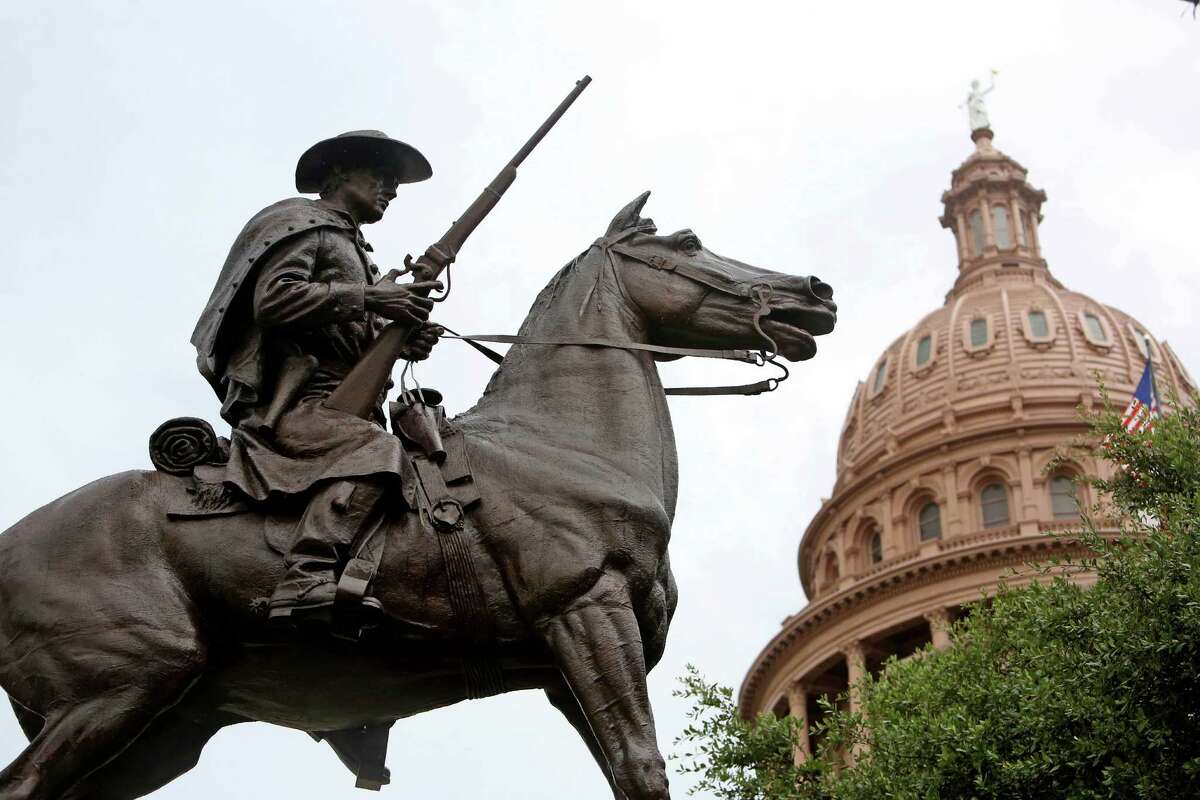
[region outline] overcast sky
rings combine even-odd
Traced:
[[[954,240],[936,222],[951,170],[972,152],[963,102],[970,79],[1000,70],[989,104],[996,146],[1028,167],[1031,182],[1048,193],[1041,238],[1052,271],[1064,284],[1135,315],[1200,375],[1200,340],[1192,318],[1200,284],[1196,258],[1200,60],[1200,24],[1175,0],[890,3],[524,2],[104,2],[12,3],[0,8],[0,212],[5,237],[0,276],[0,418],[0,530],[38,506],[98,476],[148,466],[145,438],[166,417],[194,414],[218,422],[217,403],[196,370],[188,338],[234,235],[255,210],[291,194],[295,158],[316,140],[350,129],[379,128],[420,148],[434,165],[433,180],[402,188],[385,221],[366,230],[385,269],[435,240],[583,73],[595,82],[524,166],[517,183],[464,249],[441,321],[476,332],[514,332],[535,294],[559,266],[601,234],[615,211],[645,188],[654,190],[646,211],[664,232],[691,226],[714,251],[779,271],[818,275],[835,287],[839,327],[781,391],[760,398],[678,398],[671,401],[679,447],[682,490],[671,553],[682,596],[665,658],[650,679],[663,751],[684,725],[684,706],[669,696],[687,661],[734,687],[782,620],[805,604],[794,565],[799,536],[833,482],[836,436],[851,394],[887,343],[941,302],[955,275]],[[398,723],[391,739],[392,797],[608,799],[606,785],[575,735],[537,693],[469,703]],[[295,732],[256,724],[225,731],[210,744],[198,769],[154,795],[161,798],[363,797],[331,752]],[[447,342],[420,371],[423,382],[443,390],[452,413],[473,405],[491,366],[460,343]],[[688,362],[663,366],[667,383],[760,378],[736,366]],[[0,763],[16,755],[25,743],[6,708],[0,708]],[[675,797],[683,798],[687,781],[674,775]]]

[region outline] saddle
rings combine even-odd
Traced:
[[[405,392],[389,406],[392,428],[411,456],[418,485],[405,493],[403,516],[378,526],[357,545],[339,578],[333,634],[354,641],[362,635],[364,621],[359,612],[383,556],[390,530],[418,525],[437,539],[450,589],[449,599],[460,630],[471,632],[470,637],[486,647],[495,628],[465,537],[466,511],[481,501],[471,469],[466,437],[445,418],[440,394],[429,388]],[[257,502],[226,485],[202,482],[193,472],[198,465],[224,463],[228,459],[229,441],[217,436],[206,420],[183,416],[161,424],[150,437],[150,459],[158,471],[192,479],[185,501],[167,511],[169,519],[199,519],[258,512],[264,519],[264,539],[269,548],[282,556],[289,551],[306,498],[290,498],[283,502]],[[311,732],[313,739],[327,741],[341,760],[355,775],[357,788],[377,790],[391,782],[384,760],[391,724],[336,731]],[[504,691],[503,677],[496,660],[484,656],[464,659],[464,674],[469,697],[485,697]]]
[[[389,407],[393,431],[400,438],[413,464],[416,486],[405,486],[398,506],[404,516],[415,513],[421,526],[429,531],[449,536],[441,548],[454,599],[469,594],[482,595],[466,545],[457,541],[466,521],[466,511],[479,501],[465,438],[446,418],[439,393],[429,388],[403,392]],[[207,421],[187,416],[166,421],[150,437],[150,456],[156,470],[192,479],[184,501],[166,511],[172,519],[207,518],[257,512],[264,517],[264,537],[271,550],[282,555],[289,552],[307,496],[261,502],[247,496],[230,485],[205,482],[195,475],[196,466],[222,463],[228,459],[229,440],[217,436]],[[415,520],[401,518],[383,523],[359,541],[340,575],[336,607],[359,609],[381,561],[390,527],[409,527]],[[341,613],[345,625],[333,632],[356,640],[361,632]],[[463,608],[463,623],[481,622],[476,608]]]

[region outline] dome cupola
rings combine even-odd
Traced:
[[[1041,252],[1038,234],[1042,204],[1046,199],[1045,192],[1027,183],[1025,168],[993,146],[993,131],[986,127],[973,130],[971,135],[976,150],[952,173],[951,187],[941,195],[944,211],[939,221],[943,227],[951,230],[956,238],[959,274],[950,296],[987,275],[1002,270],[1034,271],[1046,274],[1047,266]]]

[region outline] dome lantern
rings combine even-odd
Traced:
[[[951,296],[990,273],[1008,269],[1037,272],[1049,277],[1046,263],[1042,256],[1038,232],[1045,193],[1027,183],[1025,168],[993,146],[993,131],[987,126],[970,132],[976,150],[952,173],[951,186],[942,196],[944,212],[938,221],[955,235],[960,275],[951,292]]]

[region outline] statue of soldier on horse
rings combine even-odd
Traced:
[[[386,431],[383,404],[393,362],[426,358],[445,330],[429,321],[439,277],[473,229],[512,182],[516,167],[587,83],[585,78],[448,233],[405,269],[415,280],[398,283],[399,269],[381,276],[360,227],[380,220],[400,184],[429,178],[431,167],[416,149],[376,131],[357,131],[321,141],[300,157],[296,189],[320,197],[287,199],[256,214],[237,238],[194,334],[200,370],[216,391],[231,436],[218,440],[205,422],[184,418],[163,425],[151,439],[154,472],[131,471],[100,479],[30,514],[0,536],[0,681],[31,743],[0,775],[0,800],[125,800],[151,793],[193,767],[208,739],[225,726],[258,720],[306,731],[329,743],[365,789],[389,782],[383,759],[388,732],[398,719],[474,697],[539,688],[582,737],[618,800],[667,800],[669,793],[646,688],[646,673],[660,660],[677,597],[667,550],[677,493],[676,457],[667,394],[751,394],[776,388],[777,379],[736,387],[663,390],[654,361],[683,356],[731,358],[757,364],[810,359],[837,319],[830,287],[819,280],[761,269],[711,252],[690,229],[664,235],[642,214],[648,191],[621,209],[601,236],[551,277],[516,336],[474,336],[513,344],[475,407],[446,421],[434,391],[407,392],[390,407],[393,433]]]

